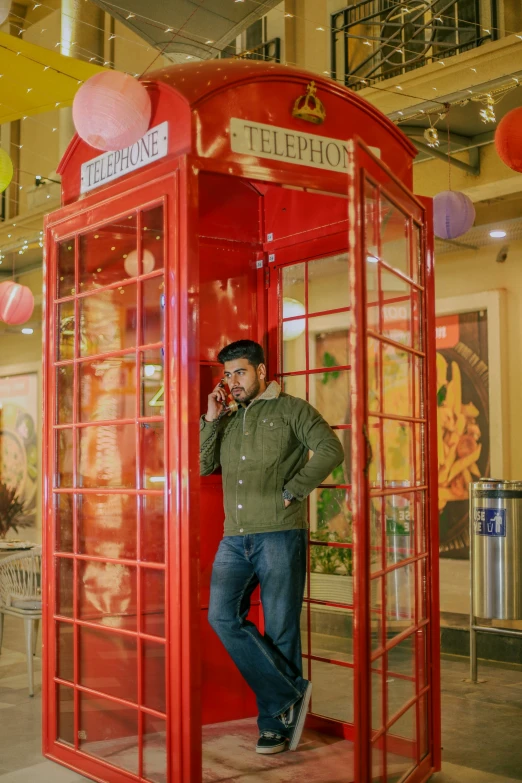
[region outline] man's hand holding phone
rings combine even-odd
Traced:
[[[208,396],[208,401],[207,412],[204,419],[208,422],[216,421],[222,412],[227,402],[227,392],[221,380]]]

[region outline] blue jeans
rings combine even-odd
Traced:
[[[308,683],[302,676],[300,621],[306,575],[307,547],[307,530],[289,530],[238,536],[226,536],[220,543],[213,566],[208,619],[244,678],[255,694],[259,713],[258,726],[260,730],[272,730],[283,735],[289,733],[276,717],[300,699]],[[247,620],[251,595],[259,583],[261,590],[261,599],[265,623],[265,632],[262,636],[256,626]]]

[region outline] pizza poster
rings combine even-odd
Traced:
[[[34,525],[36,520],[38,465],[37,417],[38,405],[38,386],[36,373],[28,373],[0,378],[0,480],[11,488],[16,488],[18,497],[24,504],[24,512],[19,520],[25,525]]]
[[[469,558],[469,502],[470,484],[490,474],[489,401],[487,337],[487,311],[478,311],[469,313],[440,316],[436,319],[437,412],[439,526],[440,530],[440,557],[463,559]]]

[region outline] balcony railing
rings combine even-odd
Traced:
[[[279,63],[281,60],[281,39],[277,37],[235,55],[235,59],[241,59],[260,60]]]
[[[362,0],[331,15],[331,75],[354,89],[361,89],[367,82],[384,80],[423,66],[435,60],[441,60],[479,46],[485,42],[498,38],[498,15],[497,0],[396,0]]]

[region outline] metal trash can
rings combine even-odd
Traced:
[[[504,481],[492,479],[483,479],[471,485],[470,504],[472,585],[473,593],[473,612],[476,617],[489,619],[510,620],[522,619],[522,481]]]

